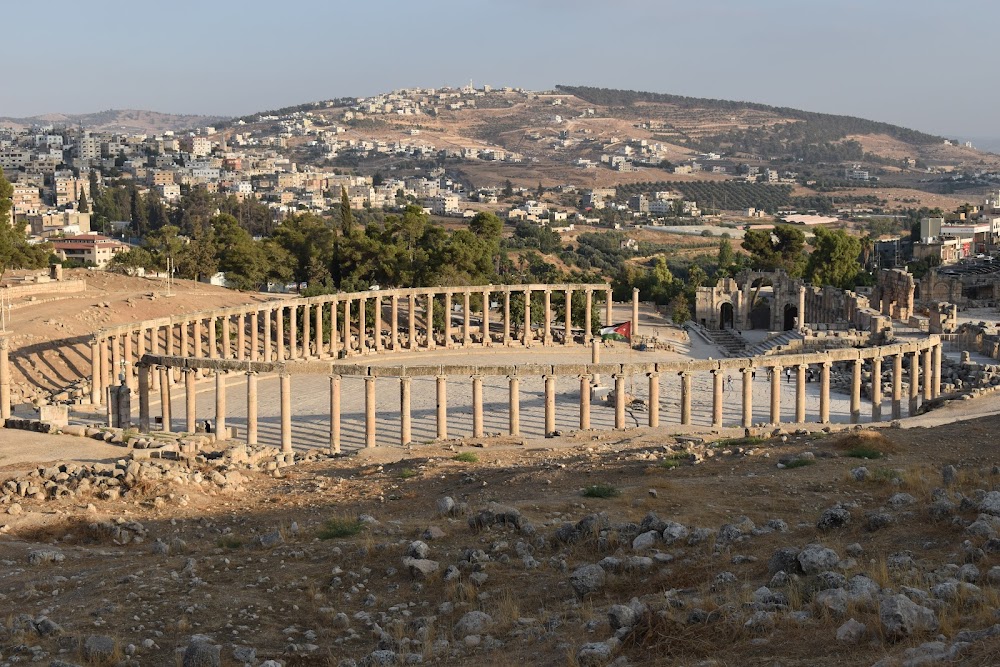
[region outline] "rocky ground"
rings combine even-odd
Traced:
[[[781,435],[762,441],[680,442],[643,430],[575,436],[512,447],[471,448],[457,443],[372,450],[344,459],[310,455],[293,467],[272,466],[236,447],[209,453],[190,466],[163,460],[49,465],[0,485],[0,610],[0,664],[34,661],[54,665],[468,665],[870,665],[993,664],[1000,660],[1000,475],[993,449],[1000,416],[930,428]],[[8,446],[20,432],[3,431]]]

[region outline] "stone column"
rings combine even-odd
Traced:
[[[590,389],[591,375],[584,374],[580,376],[579,417],[579,428],[582,430],[588,430],[590,427]]]
[[[203,322],[201,318],[194,319],[193,328],[193,350],[195,358],[204,358],[203,347],[203,327],[204,329]],[[144,337],[143,333],[140,333],[140,339],[141,341]],[[140,349],[140,357],[142,353]]]
[[[770,412],[770,422],[775,425],[780,425],[781,421],[781,379],[783,368],[780,366],[776,366],[770,369],[771,377]]]
[[[615,417],[614,419],[615,429],[620,430],[625,429],[625,375],[621,373],[613,374],[615,391]]]
[[[860,423],[861,411],[862,359],[855,359],[853,362],[853,367],[850,402],[850,418],[852,424]]]
[[[111,339],[107,338],[102,341],[101,346],[100,364],[104,387],[115,385],[114,384],[115,369],[111,368],[110,351],[111,343]],[[106,398],[106,392],[102,392],[102,400]]]
[[[302,306],[303,311],[302,318],[301,358],[307,359],[312,356],[310,346],[312,339],[311,324],[312,320],[311,315],[311,305],[305,302]]]
[[[932,390],[932,398],[936,398],[940,395],[941,389],[942,355],[943,345],[939,343],[933,347],[933,361],[931,386]]]
[[[399,349],[398,321],[398,296],[394,293],[390,298],[390,334],[389,343],[392,350],[397,352]]]
[[[145,365],[139,365],[137,369],[138,377],[139,399],[139,428],[142,433],[150,433],[150,367]]]
[[[920,367],[920,352],[916,350],[912,352],[910,360],[910,376],[908,416],[916,416],[919,405]]]
[[[631,331],[633,336],[637,335],[639,331],[639,288],[633,288],[632,297],[632,316]]]
[[[408,342],[407,349],[411,351],[417,349],[416,336],[416,299],[415,295],[411,293],[408,297]]]
[[[724,378],[721,369],[711,370],[713,377],[713,417],[712,421],[714,429],[723,427],[723,408],[724,404],[723,391],[723,384]]]
[[[508,289],[504,291],[503,320],[503,345],[510,345],[510,334],[511,330],[510,313],[510,291]]]
[[[531,326],[531,290],[527,288],[524,292],[524,326],[523,343],[525,347],[530,347],[533,336]]]
[[[483,388],[482,384],[483,380],[482,376],[477,375],[472,377],[473,426],[473,438],[482,438],[484,433],[483,422]]]
[[[5,420],[10,418],[11,414],[11,400],[10,391],[11,379],[9,359],[9,340],[5,335],[0,338],[0,418]]]
[[[882,415],[882,357],[874,357],[871,361],[872,366],[871,407],[871,418],[872,422],[877,422],[881,421]]]
[[[482,344],[487,347],[492,345],[492,342],[490,330],[490,299],[491,291],[486,289],[483,293],[483,301],[481,325],[481,331],[483,340]]]
[[[314,348],[316,357],[322,360],[326,355],[326,351],[324,343],[324,327],[323,316],[325,303],[316,303],[314,318]]]
[[[373,334],[376,352],[380,352],[384,349],[382,337],[382,298],[380,294],[376,294],[373,300],[374,317]]]
[[[462,347],[468,347],[471,343],[471,321],[470,292],[466,291],[463,295],[463,336]]]
[[[376,404],[375,383],[376,377],[367,375],[364,379],[365,383],[365,446],[369,448],[376,446]]]
[[[197,429],[196,401],[197,397],[195,380],[196,376],[193,369],[183,369],[183,373],[185,389],[185,432],[190,433],[195,433]]]
[[[752,398],[753,378],[754,368],[741,368],[742,378],[742,427],[747,428],[752,427],[753,423]]]
[[[569,345],[573,343],[572,328],[572,290],[567,289],[565,293],[564,334],[564,344]]]
[[[346,299],[343,303],[343,348],[344,356],[349,356],[353,354],[351,342],[351,299]]]
[[[922,385],[923,395],[923,402],[929,401],[933,398],[932,377],[932,368],[933,364],[932,360],[933,352],[931,348],[924,350],[922,354],[923,362],[923,371],[922,375],[923,379]]]
[[[436,378],[436,394],[437,402],[436,406],[437,420],[437,440],[447,440],[447,376],[439,375]]]
[[[516,436],[520,435],[519,400],[519,376],[508,376],[509,384],[509,435]]]
[[[97,338],[91,339],[91,364],[92,368],[91,387],[91,403],[94,405],[100,405],[103,397],[103,387],[104,385],[100,370],[100,344]]]
[[[330,303],[330,314],[331,320],[329,352],[334,359],[338,358],[338,349],[340,342],[338,324],[338,313],[339,301],[335,300]]]
[[[400,384],[400,413],[401,419],[400,444],[404,446],[410,444],[412,440],[411,433],[411,378],[407,376],[403,376],[399,378]]]
[[[280,362],[286,360],[286,351],[284,325],[284,306],[278,306],[275,310],[275,359]]]
[[[246,445],[256,445],[258,441],[258,392],[257,373],[251,371],[246,373],[247,379],[247,420]]]
[[[434,305],[434,293],[429,293],[426,297],[426,311],[427,349],[432,350],[436,348],[436,343],[434,333],[433,311]],[[447,312],[445,315],[445,319],[451,316]]]
[[[550,437],[555,431],[555,389],[556,377],[552,375],[546,375],[543,377],[544,385],[544,431],[546,437]]]
[[[543,294],[544,298],[544,318],[543,345],[547,346],[552,344],[552,334],[551,330],[552,324],[551,297],[551,292],[549,289],[545,289]]]
[[[172,432],[171,425],[171,406],[170,383],[168,378],[169,368],[165,366],[159,366],[158,371],[160,378],[160,392],[162,428],[163,432],[168,433]]]
[[[190,356],[189,327],[189,322],[182,322],[178,325],[180,330],[180,356]],[[130,333],[125,339],[126,346],[125,347],[126,360],[131,364],[132,358],[131,352],[132,344]]]
[[[806,314],[805,291],[805,286],[800,286],[798,294],[798,328],[801,329],[807,324]]]
[[[272,317],[273,311],[264,311],[263,322],[264,326],[263,330],[262,349],[262,357],[264,362],[269,362],[273,360],[272,351]]]
[[[453,311],[452,300],[452,293],[447,291],[444,294],[444,320],[443,325],[444,349],[451,349],[453,345],[452,334],[452,315]]]
[[[289,331],[288,340],[288,359],[293,360],[298,358],[298,305],[293,305],[288,308]]]
[[[150,354],[154,356],[160,355],[159,336],[159,327],[155,326],[149,329],[150,347]],[[153,390],[158,390],[160,374],[157,372],[151,372],[151,385]],[[106,369],[106,359],[104,355],[104,344],[103,341],[101,345],[102,351],[101,364],[102,368]],[[102,380],[103,389],[107,387],[107,382],[106,371],[103,371]],[[102,391],[101,401],[104,401],[104,391]]]
[[[902,367],[903,353],[897,353],[893,358],[891,409],[892,419],[901,419],[902,409],[901,401],[902,397],[902,379],[903,371]]]
[[[214,359],[218,358],[217,343],[218,327],[217,325],[218,319],[214,316],[208,319],[208,333],[207,337],[208,355],[210,359]],[[154,331],[154,336],[158,342],[159,334],[158,330]]]
[[[606,321],[605,326],[610,326],[614,323],[613,320],[613,293],[611,289],[607,289],[606,292]]]
[[[122,368],[121,363],[121,356],[119,340],[119,336],[109,337],[109,342],[111,355],[110,368],[111,372],[110,385],[114,386],[118,384],[117,379]]]
[[[249,344],[249,360],[256,362],[260,360],[259,353],[259,343],[258,339],[259,333],[259,312],[255,310],[250,312],[250,318],[249,327],[250,331]]]
[[[653,372],[647,373],[648,383],[648,427],[659,427],[659,412],[660,408],[659,401],[659,373]],[[682,383],[685,378],[682,374]]]
[[[229,315],[225,315],[221,317],[222,325],[222,346],[220,358],[224,359],[228,359],[232,358],[231,339],[231,319]],[[168,339],[170,338],[168,330]]]
[[[584,332],[583,337],[584,345],[592,337],[592,318],[593,296],[592,290],[588,289],[585,292]]]
[[[241,361],[247,359],[246,350],[246,320],[245,313],[241,312],[237,316],[237,339],[236,343],[237,347],[236,352],[236,359]]]
[[[831,362],[825,361],[821,363],[820,384],[820,423],[829,423],[830,419],[829,415],[830,407],[830,374]]]
[[[808,364],[800,364],[796,366],[796,396],[795,419],[795,423],[804,423],[806,420],[806,376]]]
[[[280,434],[281,452],[286,456],[286,461],[293,456],[292,441],[291,418],[292,411],[291,404],[291,381],[290,374],[286,373],[280,373]]]
[[[226,422],[227,415],[226,398],[225,373],[221,371],[216,371],[215,374],[215,432],[218,440],[229,440],[228,436]]]
[[[341,375],[330,375],[330,440],[329,449],[331,454],[336,454],[341,452]]]

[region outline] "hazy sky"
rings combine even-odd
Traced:
[[[406,86],[456,86],[469,82],[543,89],[562,83],[622,88],[750,101],[866,117],[956,137],[1000,137],[997,114],[1000,103],[994,28],[1000,24],[1000,0],[374,0],[282,0],[174,0],[152,3],[141,0],[58,0],[10,2],[0,2],[0,116],[22,116],[52,112],[77,113],[116,108],[137,108],[168,112],[235,115],[333,97],[371,94]]]

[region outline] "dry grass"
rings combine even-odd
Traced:
[[[852,432],[833,441],[832,445],[844,455],[859,458],[880,458],[898,451],[898,446],[880,431],[874,430],[863,430]]]

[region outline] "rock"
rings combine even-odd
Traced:
[[[906,493],[896,493],[888,499],[887,504],[892,507],[897,509],[902,507],[911,505],[916,502],[916,498],[910,494]]]
[[[660,533],[654,530],[650,530],[639,535],[632,541],[632,549],[635,551],[644,551],[653,548],[656,544]]]
[[[182,667],[219,667],[221,663],[220,654],[220,647],[204,640],[198,639],[190,642],[184,652],[182,663]]]
[[[413,541],[407,548],[406,556],[416,559],[426,559],[429,554],[430,549],[426,543],[419,541]]]
[[[990,491],[985,496],[979,505],[979,512],[993,516],[1000,516],[1000,491]]]
[[[844,508],[839,506],[835,506],[824,511],[817,524],[818,530],[831,530],[845,527],[851,523],[851,515],[849,511]]]
[[[848,595],[844,588],[837,588],[821,591],[815,595],[814,600],[819,608],[826,611],[835,617],[840,617],[846,614],[848,605]]]
[[[617,630],[623,628],[630,628],[634,626],[637,620],[637,616],[634,610],[630,606],[624,605],[613,605],[608,612],[609,623],[612,630]]]
[[[613,654],[613,648],[609,643],[605,642],[585,643],[579,650],[576,657],[577,663],[580,667],[603,667],[609,663]]]
[[[941,472],[943,484],[946,487],[953,485],[957,479],[957,469],[952,465],[947,465],[943,467]]]
[[[790,574],[796,574],[803,571],[798,561],[798,557],[800,552],[797,548],[783,547],[774,552],[768,562],[769,574],[773,575],[780,571]]]
[[[470,635],[482,635],[493,625],[493,619],[490,615],[480,611],[470,611],[463,615],[455,625],[453,629],[454,635],[457,639],[463,639]]]
[[[850,473],[853,479],[860,482],[868,479],[870,475],[869,471],[866,467],[862,466],[851,470]]]
[[[870,512],[866,514],[865,528],[869,531],[874,532],[891,525],[894,517],[886,512],[877,511],[875,512]]]
[[[570,578],[570,584],[579,597],[583,597],[601,590],[605,584],[606,578],[604,569],[598,565],[594,564],[580,566],[573,573]]]
[[[112,637],[100,635],[90,635],[84,641],[82,652],[84,657],[88,662],[97,663],[109,662],[115,654],[117,647],[116,641]]]
[[[817,544],[810,544],[805,547],[797,556],[798,563],[803,573],[807,575],[815,574],[833,568],[840,560],[838,554],[833,550]]]
[[[839,627],[836,633],[836,640],[841,643],[853,645],[858,644],[864,637],[867,630],[866,625],[857,621],[853,617]]]
[[[439,498],[436,502],[436,508],[439,515],[444,516],[450,516],[455,512],[456,504],[453,498],[449,496]]]
[[[29,552],[28,557],[28,563],[31,565],[40,565],[46,563],[59,563],[65,561],[65,555],[60,551],[52,549],[39,549]]]
[[[902,594],[882,598],[879,609],[879,616],[885,636],[890,639],[897,640],[920,633],[937,631],[939,624],[934,612],[929,608],[918,605]]]
[[[261,547],[266,548],[272,548],[284,542],[284,540],[279,530],[275,530],[259,536],[258,540]]]
[[[430,526],[424,530],[421,536],[423,540],[437,540],[446,537],[446,533],[438,526]]]
[[[45,616],[42,616],[34,621],[35,630],[39,635],[43,637],[60,635],[63,631],[59,625]]]
[[[403,566],[407,568],[411,576],[415,579],[425,579],[435,572],[439,570],[439,563],[433,560],[407,557],[403,557]]]
[[[929,507],[928,511],[932,519],[939,521],[947,519],[953,516],[958,506],[946,498],[940,498],[932,503]],[[1000,504],[998,504],[997,511],[1000,512]]]
[[[380,649],[371,652],[361,663],[366,667],[387,667],[397,664],[397,656],[394,651],[386,649]]]
[[[768,632],[774,628],[775,620],[775,616],[774,612],[762,611],[755,611],[744,624],[744,627],[752,632],[759,633]]]
[[[669,545],[688,536],[689,532],[686,527],[678,523],[671,521],[665,521],[666,526],[662,532],[662,538],[665,543]]]
[[[245,646],[235,646],[233,652],[233,658],[240,663],[256,663],[256,651],[253,647]]]

